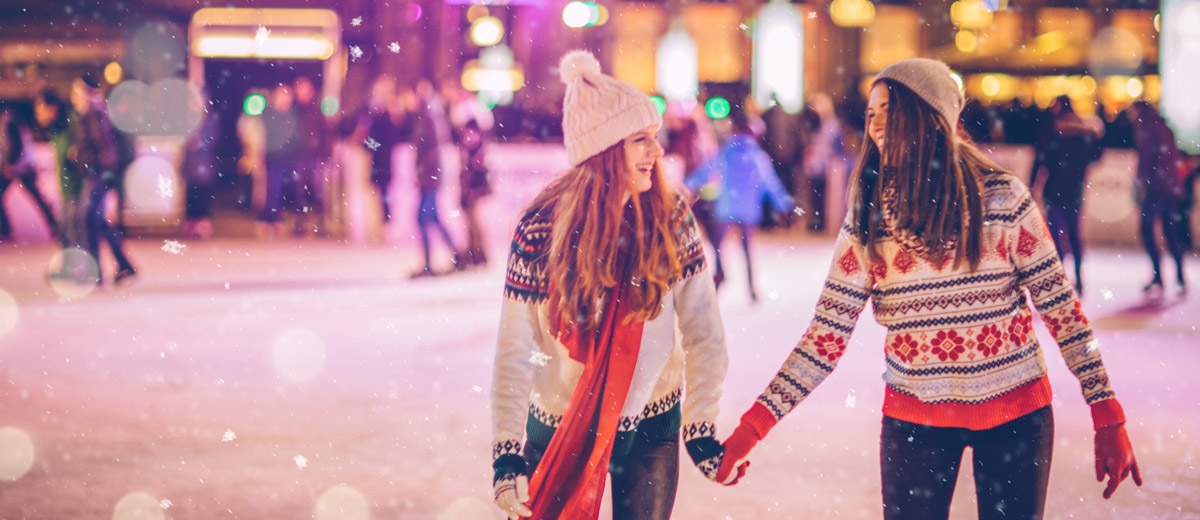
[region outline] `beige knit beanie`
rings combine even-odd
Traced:
[[[906,86],[936,110],[944,116],[951,129],[952,133],[956,131],[960,113],[964,104],[964,97],[958,82],[951,76],[952,72],[946,64],[940,61],[922,58],[912,58],[899,61],[883,69],[876,77],[873,84],[885,79],[896,81]]]
[[[602,73],[600,64],[589,51],[577,50],[565,54],[559,64],[560,76],[566,87],[563,109],[563,132],[569,160],[573,166],[577,166],[589,158],[601,152],[632,134],[649,126],[662,124],[662,117],[647,95],[632,85],[615,79]]]

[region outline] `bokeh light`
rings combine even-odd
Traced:
[[[423,14],[423,10],[419,3],[414,1],[407,4],[404,10],[404,18],[408,23],[413,23],[421,19]]]
[[[315,520],[367,520],[369,516],[369,505],[366,499],[360,492],[346,485],[339,485],[331,488],[322,493],[316,502],[315,515]],[[476,518],[487,518],[477,516]],[[491,514],[490,510],[486,513]]]
[[[187,36],[180,26],[170,21],[157,20],[146,24],[136,30],[130,43],[130,55],[127,62],[131,76],[148,82],[174,76],[185,69],[187,57]]]
[[[245,114],[251,116],[258,116],[262,114],[266,106],[265,96],[256,93],[248,95],[244,100],[243,109]]]
[[[960,30],[955,37],[955,44],[959,51],[969,54],[975,52],[978,48],[978,38],[972,31],[966,30]]]
[[[144,492],[136,492],[125,495],[114,505],[112,520],[165,520],[165,513],[158,500],[148,493]]]
[[[593,17],[592,9],[585,2],[579,1],[572,1],[563,7],[562,16],[563,21],[568,27],[575,28],[579,28],[587,26]]]
[[[151,97],[150,104],[153,123],[148,132],[152,135],[188,136],[198,127],[204,114],[200,95],[196,88],[181,78],[167,78],[151,84],[149,90]]]
[[[475,520],[493,517],[493,506],[475,498],[468,497],[458,499],[453,502],[444,510],[438,514],[437,520]]]
[[[476,4],[468,8],[467,13],[467,20],[474,23],[477,19],[491,15],[487,5]]]
[[[327,96],[322,99],[320,107],[323,114],[328,117],[332,117],[338,113],[340,109],[340,102],[335,96]]]
[[[0,431],[0,480],[9,481],[15,481],[23,477],[32,468],[35,457],[35,451],[33,443],[29,435],[14,427],[2,427]]]
[[[651,101],[655,106],[657,110],[660,115],[664,114],[666,110],[666,105],[665,101],[662,97],[656,96],[651,96]]]
[[[49,262],[49,286],[53,292],[63,298],[70,299],[80,299],[87,296],[97,288],[94,282],[100,275],[99,263],[90,254],[79,248],[73,247],[56,252]]]
[[[118,62],[114,61],[107,64],[103,73],[106,82],[112,85],[118,84],[123,78],[123,70],[121,66]]]
[[[126,80],[115,86],[109,94],[108,99],[108,105],[110,120],[117,129],[130,134],[142,134],[147,132],[149,128],[148,117],[150,93],[150,86],[144,82],[136,80]]]
[[[503,25],[499,19],[491,16],[486,16],[478,19],[473,22],[470,29],[470,34],[473,42],[478,46],[484,47],[494,45],[502,40],[503,32]]]
[[[274,367],[278,376],[287,381],[297,383],[303,383],[312,380],[324,370],[326,357],[324,343],[320,336],[311,330],[303,329],[293,329],[283,333],[274,341],[272,353]]]
[[[0,287],[0,339],[15,329],[19,316],[19,312],[16,299],[9,293]]]
[[[730,102],[722,97],[713,97],[708,100],[705,105],[705,112],[711,119],[718,120],[723,119],[729,115],[731,110]]]
[[[1130,98],[1135,99],[1140,97],[1144,91],[1144,84],[1138,77],[1131,77],[1126,81],[1125,88],[1126,92]]]

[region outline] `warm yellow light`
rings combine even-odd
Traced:
[[[1156,13],[1153,19],[1153,24],[1156,32],[1161,32],[1161,13]]]
[[[991,24],[992,18],[992,13],[988,11],[980,0],[959,0],[952,4],[950,10],[950,17],[955,26],[961,29],[982,29],[987,27]]]
[[[955,37],[955,42],[956,46],[961,52],[969,54],[975,52],[978,48],[978,39],[973,32],[966,30],[960,30]]]
[[[467,17],[468,21],[473,22],[480,18],[491,15],[490,14],[488,7],[484,5],[477,4],[470,7],[467,12]]]
[[[470,32],[472,40],[477,46],[486,47],[499,43],[503,36],[503,25],[499,19],[491,16],[485,16],[475,20],[472,24]]]
[[[1125,83],[1125,91],[1132,100],[1140,97],[1144,90],[1144,84],[1138,77],[1132,77]]]
[[[200,57],[226,57],[233,58],[256,57],[268,58],[327,59],[333,54],[334,46],[330,41],[319,37],[270,37],[260,42],[253,37],[225,36],[204,36],[193,43],[193,53]]]
[[[121,66],[118,62],[114,61],[107,64],[104,70],[104,79],[110,84],[117,84],[123,79],[123,70]]]
[[[1085,96],[1089,96],[1093,95],[1096,91],[1097,87],[1097,83],[1092,76],[1084,76],[1080,81],[1080,87],[1082,92]]]
[[[984,94],[989,98],[993,98],[999,94],[1000,88],[1000,83],[999,78],[992,74],[986,74],[981,81],[981,87]]]
[[[462,85],[466,90],[473,91],[487,90],[492,91],[516,91],[523,87],[524,83],[523,71],[516,69],[510,69],[492,70],[475,67],[464,70],[462,77]]]
[[[844,27],[861,27],[870,25],[874,21],[875,15],[875,8],[872,2],[868,0],[833,0],[829,7],[830,16],[832,20],[836,25]]]

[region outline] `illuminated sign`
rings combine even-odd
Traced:
[[[196,12],[190,24],[191,54],[205,58],[267,58],[324,60],[331,57],[340,44],[340,26],[337,14],[326,9],[262,9],[240,8],[203,8]]]
[[[762,107],[768,107],[773,97],[785,112],[791,114],[799,113],[803,106],[803,27],[795,7],[785,0],[774,0],[759,9],[753,40],[752,93],[757,104]]]
[[[1200,60],[1200,0],[1162,0],[1159,68],[1162,80],[1161,107],[1162,114],[1174,131],[1181,149],[1193,154],[1200,153],[1200,89],[1195,88],[1200,82],[1200,69],[1196,65]]]

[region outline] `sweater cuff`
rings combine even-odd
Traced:
[[[777,424],[777,420],[772,412],[760,402],[755,402],[752,406],[741,418],[741,424],[748,426],[755,434],[758,440],[762,440],[773,427]]]
[[[1116,398],[1110,398],[1091,404],[1091,413],[1094,425],[1094,430],[1098,431],[1103,428],[1124,424],[1126,420],[1122,407]]]

